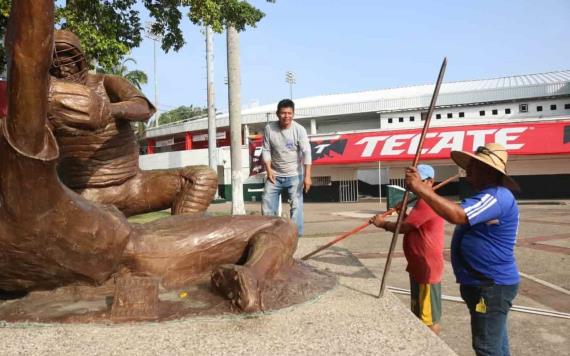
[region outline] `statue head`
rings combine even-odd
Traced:
[[[55,30],[55,42],[52,65],[50,69],[50,73],[57,78],[75,82],[83,82],[86,73],[88,69],[87,61],[84,55],[79,38],[72,32],[65,30]]]

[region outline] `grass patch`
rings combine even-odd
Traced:
[[[169,211],[160,211],[158,212],[154,212],[132,216],[128,218],[128,221],[132,223],[137,223],[142,224],[166,217],[171,215]]]

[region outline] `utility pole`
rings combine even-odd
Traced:
[[[240,69],[239,46],[239,33],[233,25],[228,24],[227,29],[227,60],[228,82],[228,100],[231,142],[230,148],[231,156],[232,208],[232,215],[245,215],[245,208],[243,198],[243,187],[241,171],[241,151],[242,141],[240,91]]]
[[[159,108],[158,87],[157,64],[157,42],[162,40],[163,36],[152,31],[153,22],[146,22],[146,32],[145,36],[153,41],[153,45],[154,69],[153,68],[154,74],[154,104],[156,108],[154,127],[158,127],[159,123]]]
[[[208,145],[209,165],[212,170],[217,171],[217,162],[216,151],[217,135],[215,111],[214,88],[213,40],[213,32],[210,26],[206,26],[206,50],[207,72],[207,98],[208,120]]]

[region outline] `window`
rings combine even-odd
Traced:
[[[570,109],[570,103],[568,103],[564,105],[564,109]]]
[[[551,106],[550,104],[550,110],[556,110],[557,109],[557,105],[556,104],[552,104]]]
[[[441,114],[436,114],[436,119],[441,119]]]
[[[318,176],[316,177],[312,177],[312,185],[315,186],[330,186],[332,185],[330,176]]]
[[[511,114],[511,109],[510,108],[506,108],[505,110],[505,114]]]
[[[410,122],[411,122],[415,121],[415,117],[414,116],[410,116],[409,118]]]
[[[541,112],[543,109],[543,107],[541,106],[537,106],[536,108],[537,112]]]
[[[453,114],[452,113],[448,113],[447,116],[447,118],[453,118]]]
[[[459,114],[458,114],[460,118],[463,118],[464,116],[464,112],[459,112]]]
[[[492,115],[497,115],[498,114],[498,110],[497,109],[493,109],[492,111]]]
[[[485,112],[486,111],[482,110],[480,111],[479,112],[480,117],[481,116],[485,116]]]
[[[525,113],[528,112],[528,104],[520,104],[519,106],[519,110],[521,113]]]
[[[393,123],[393,118],[388,118],[388,122],[389,124]]]
[[[398,121],[401,123],[404,122],[404,118],[403,117],[399,117]]]

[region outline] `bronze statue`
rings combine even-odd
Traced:
[[[50,72],[54,77],[50,88],[48,116],[60,149],[59,176],[66,185],[89,200],[105,204],[113,204],[128,216],[172,207],[172,214],[183,214],[203,212],[207,209],[217,189],[217,174],[207,166],[197,166],[166,170],[141,171],[138,166],[139,147],[130,122],[146,122],[155,112],[154,106],[127,80],[118,76],[89,73],[87,62],[78,37],[70,31],[58,30],[55,34],[55,48]]]
[[[51,289],[66,285],[83,284],[97,285],[105,282],[113,274],[149,276],[159,278],[164,288],[182,288],[186,283],[204,278],[211,278],[213,288],[226,296],[243,311],[254,311],[260,308],[259,292],[265,282],[293,263],[292,256],[296,248],[297,234],[293,224],[280,218],[246,216],[209,218],[199,215],[176,215],[143,225],[131,225],[122,213],[113,206],[91,202],[63,185],[58,178],[56,167],[65,151],[60,151],[52,130],[65,130],[59,123],[47,122],[53,40],[53,0],[13,0],[6,39],[8,66],[9,108],[6,120],[0,123],[0,289],[10,291]],[[115,110],[103,103],[90,101],[94,111],[104,113]],[[115,131],[127,135],[120,127],[122,123],[109,120],[105,127],[113,127]],[[126,161],[114,161],[117,168],[124,162],[126,167],[134,167],[131,154]],[[92,181],[79,173],[77,181],[85,183]],[[62,136],[60,142],[72,141],[74,137]],[[94,141],[100,146],[106,145],[98,136]],[[99,172],[95,170],[93,181],[98,183]],[[82,124],[69,125],[69,132]],[[83,98],[92,95],[83,89]],[[59,95],[52,85],[51,95]],[[90,117],[87,126],[94,125]],[[89,142],[86,135],[83,142]]]

